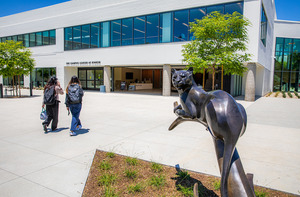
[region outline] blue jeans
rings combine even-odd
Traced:
[[[80,103],[76,104],[70,104],[69,107],[70,110],[72,115],[72,119],[71,126],[70,130],[73,131],[75,131],[77,126],[81,125],[80,119],[79,118],[82,105],[83,104]]]

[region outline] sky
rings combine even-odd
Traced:
[[[68,0],[1,0],[0,7],[0,17],[6,16],[35,9],[44,7],[56,4],[63,2],[70,1]],[[277,15],[277,19],[282,20],[287,20],[300,21],[300,13],[299,15],[300,7],[300,0],[275,0],[276,9]]]

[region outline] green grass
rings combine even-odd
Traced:
[[[116,155],[116,154],[112,152],[108,152],[107,151],[106,156],[110,158],[114,158]]]
[[[137,171],[136,170],[126,169],[124,172],[124,173],[127,178],[134,179],[137,177]]]
[[[132,165],[130,166],[135,166],[139,163],[138,162],[137,158],[134,158],[126,157],[126,159],[125,159],[127,164]]]
[[[99,168],[102,170],[110,170],[111,168],[111,164],[107,161],[103,160],[99,165]]]
[[[255,190],[255,193],[256,197],[267,197],[268,195],[268,193],[261,190]]]
[[[163,170],[163,169],[162,165],[161,165],[157,163],[152,162],[151,164],[151,168],[153,171],[159,173],[157,172],[162,172]]]
[[[222,183],[218,180],[213,183],[214,189],[215,190],[219,190],[221,186],[220,184]]]
[[[110,174],[106,173],[98,177],[98,183],[99,187],[100,185],[109,186],[113,184],[117,179],[117,176],[113,174]]]
[[[161,175],[155,175],[151,177],[149,183],[151,186],[156,186],[154,187],[160,188],[164,186],[166,182],[166,180],[165,176]]]
[[[190,179],[190,174],[189,176],[188,171],[184,170],[179,170],[181,171],[178,171],[176,175],[182,180],[189,179]]]
[[[178,187],[177,188],[184,196],[189,197],[193,197],[194,196],[193,191],[193,187],[187,187],[183,186],[180,184],[176,186]]]
[[[115,193],[115,189],[111,187],[107,186],[109,187],[105,187],[105,192],[104,193],[105,197],[117,197],[119,196]]]
[[[140,183],[139,183],[135,185],[130,185],[128,188],[129,193],[143,192],[141,191],[143,191],[145,187]]]

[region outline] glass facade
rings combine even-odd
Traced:
[[[289,91],[293,92],[294,91],[299,92],[299,88],[300,80],[299,76],[300,74],[300,39],[282,38],[276,37],[275,55],[274,72],[273,91]]]
[[[103,85],[103,68],[78,68],[78,76],[81,83],[83,89],[100,89],[100,85]]]
[[[56,43],[56,31],[54,30],[46,30],[48,31],[30,33],[11,36],[5,37],[0,38],[0,42],[4,42],[7,40],[22,41],[24,46],[27,47],[31,47],[49,45],[55,45]]]
[[[33,82],[33,86],[36,87],[44,87],[50,78],[52,76],[56,76],[56,68],[34,68],[31,73],[31,81]]]
[[[229,13],[231,14],[236,11],[243,14],[243,1],[239,2],[202,7],[154,14],[114,20],[91,24],[80,25],[72,27],[68,27],[64,28],[64,50],[71,50],[103,47],[124,46],[133,45],[159,43],[177,42],[193,40],[193,36],[189,31],[189,22],[193,22],[197,19],[202,19],[203,16],[214,11],[218,11],[222,13]]]

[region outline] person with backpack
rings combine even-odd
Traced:
[[[71,111],[72,117],[70,132],[70,136],[74,136],[76,135],[75,131],[78,130],[80,130],[82,127],[80,119],[79,120],[80,113],[82,106],[82,98],[84,94],[82,89],[80,80],[75,76],[73,76],[70,81],[66,89],[66,92],[65,103],[68,111]]]
[[[46,107],[47,116],[46,120],[42,123],[44,131],[46,134],[48,132],[47,128],[52,120],[51,129],[53,131],[57,129],[58,120],[59,102],[60,104],[59,98],[59,94],[64,94],[64,92],[62,88],[60,87],[60,83],[54,75],[53,77],[51,77],[47,83],[44,88],[44,95],[42,108]]]

